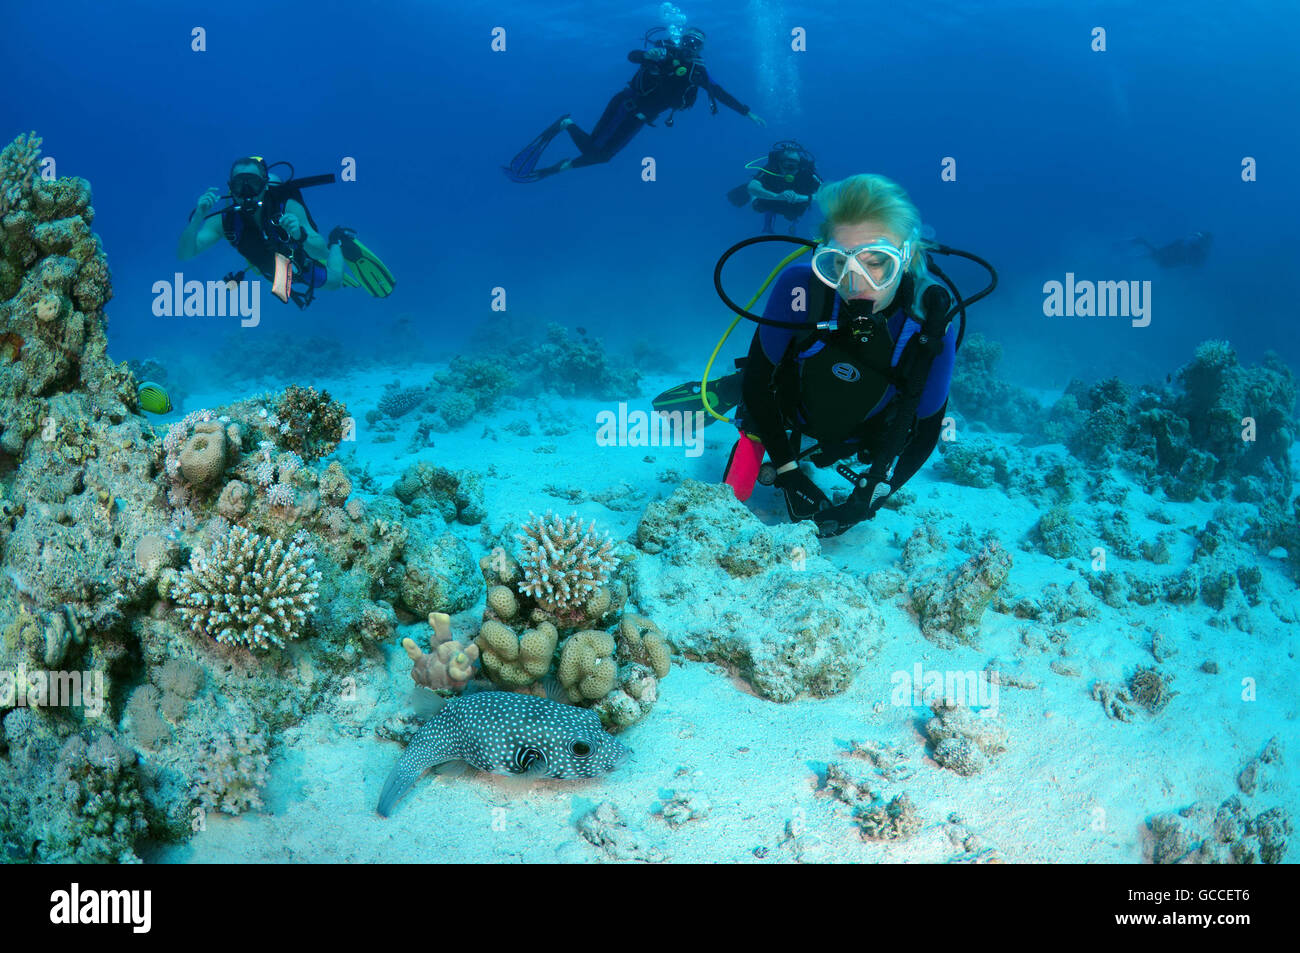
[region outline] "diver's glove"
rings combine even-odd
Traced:
[[[864,487],[856,488],[846,500],[819,513],[815,519],[817,524],[819,537],[826,538],[838,536],[859,523],[874,516],[883,505],[884,500],[892,493],[892,486],[886,482],[873,482]]]
[[[784,494],[789,515],[792,521],[811,519],[831,505],[828,498],[805,473],[797,467],[776,476],[774,483]]]

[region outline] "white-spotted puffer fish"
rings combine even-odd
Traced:
[[[540,697],[503,691],[480,691],[454,698],[416,732],[385,783],[377,809],[386,818],[397,801],[407,792],[428,768],[458,759],[488,772],[565,779],[598,777],[620,766],[632,754],[628,748],[604,730],[595,712]]]

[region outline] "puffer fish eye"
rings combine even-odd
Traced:
[[[571,753],[576,756],[583,757],[590,755],[592,751],[591,745],[585,741],[580,740],[574,742],[571,746]]]

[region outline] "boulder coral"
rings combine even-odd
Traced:
[[[565,688],[571,702],[595,701],[603,698],[613,690],[618,674],[615,656],[616,642],[608,633],[597,630],[584,630],[574,634],[566,640],[557,671],[558,682]]]

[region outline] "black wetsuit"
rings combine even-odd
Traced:
[[[1190,237],[1178,240],[1157,249],[1144,239],[1136,240],[1148,249],[1151,258],[1160,266],[1164,268],[1187,266],[1198,266],[1206,260],[1212,239],[1210,233],[1198,233]]]
[[[773,465],[778,468],[795,459],[800,447],[790,438],[792,429],[823,442],[825,452],[813,458],[820,467],[855,454],[869,459],[889,427],[900,397],[899,385],[918,396],[915,425],[905,445],[898,449],[891,485],[897,489],[919,470],[938,444],[954,363],[958,325],[949,326],[938,353],[922,379],[896,380],[909,342],[922,327],[903,305],[912,299],[911,274],[902,279],[908,284],[879,316],[884,336],[865,347],[842,330],[829,338],[800,343],[800,333],[792,329],[762,326],[755,333],[743,372],[743,429],[760,438]],[[809,289],[816,280],[807,265],[790,265],[776,281],[763,316],[778,321],[815,323],[820,317],[791,309],[795,288]],[[871,395],[871,376],[877,376],[875,395],[867,397],[865,409],[834,422],[814,418],[808,403],[810,383],[833,394],[820,403],[834,412],[862,400],[853,396],[858,388]],[[828,376],[809,381],[810,360],[827,365],[837,357],[860,368],[861,375],[840,376],[838,363],[822,369],[840,378],[838,384]],[[840,301],[834,297],[832,314],[839,313]]]
[[[647,58],[647,51],[635,50],[628,53],[628,59],[640,67],[627,86],[611,99],[591,133],[586,133],[575,124],[565,127],[582,155],[571,161],[571,168],[607,162],[630,142],[644,125],[650,124],[667,109],[673,112],[693,106],[702,87],[707,92],[714,110],[718,101],[744,116],[750,109],[712,80],[700,60],[691,60],[672,47],[660,47],[666,51],[663,59]],[[684,75],[676,75],[677,68],[685,68]],[[672,125],[671,113],[667,124]]]
[[[794,203],[769,198],[755,198],[752,203],[752,207],[755,211],[767,214],[764,231],[772,231],[772,217],[778,214],[784,216],[789,222],[794,223],[807,211],[811,203],[811,197],[821,185],[822,181],[810,167],[799,169],[792,181],[788,181],[784,176],[761,168],[753,177],[766,191],[779,194],[789,190],[808,197],[805,201]]]

